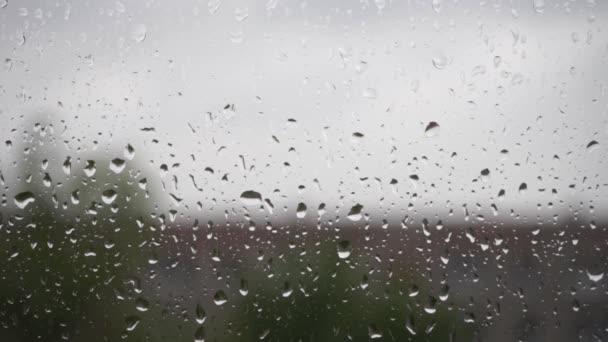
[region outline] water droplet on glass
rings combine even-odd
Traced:
[[[440,52],[436,52],[432,58],[432,63],[435,68],[440,70],[445,68],[446,67],[448,63],[448,59],[446,55],[444,53]]]
[[[102,196],[102,201],[106,204],[111,204],[115,200],[117,196],[117,192],[116,191],[112,189],[108,189],[108,190],[103,191]]]
[[[141,312],[149,311],[148,310],[149,306],[149,302],[145,299],[143,298],[138,298],[136,301],[136,309]]]
[[[135,155],[135,151],[133,147],[129,144],[128,143],[124,150],[124,157],[130,160],[132,160],[133,159]]]
[[[26,191],[28,192],[24,192],[17,194],[14,198],[14,202],[19,209],[23,209],[27,207],[29,204],[34,202],[35,200],[34,194],[32,192]]]
[[[425,129],[425,135],[428,137],[433,137],[437,135],[438,135],[440,128],[439,124],[437,122],[433,121],[432,121],[428,123]]]
[[[363,92],[363,97],[369,99],[376,99],[378,95],[378,93],[376,89],[374,88],[366,88]]]
[[[130,316],[125,319],[126,326],[126,330],[128,331],[132,331],[136,328],[140,321],[139,317],[135,316]]]
[[[131,34],[131,38],[137,43],[140,43],[144,41],[147,35],[147,29],[145,25],[143,24],[138,24],[133,27]]]
[[[588,271],[586,271],[587,275],[590,280],[594,282],[598,282],[602,280],[604,276],[604,274],[603,272],[599,273],[592,273]]]
[[[598,147],[599,143],[597,141],[593,140],[592,141],[588,143],[586,147],[588,152],[592,152]]]
[[[344,241],[339,242],[337,246],[337,252],[340,259],[344,259],[348,258],[351,254],[352,249],[351,246],[350,242],[346,240],[342,240]]]
[[[519,192],[522,196],[523,195],[526,193],[527,188],[527,184],[525,183],[521,183],[519,187]]]
[[[439,13],[441,10],[441,0],[432,0],[431,2],[433,10],[437,13]]]
[[[213,15],[219,12],[221,5],[221,0],[209,0],[208,3],[208,7],[209,13]]]
[[[126,166],[126,161],[122,159],[118,158],[116,158],[111,160],[109,168],[110,168],[110,170],[117,174],[121,173],[124,169]]]
[[[543,0],[533,0],[533,7],[535,12],[539,13],[543,13],[544,11],[545,5],[545,1]]]
[[[203,326],[199,326],[196,330],[194,336],[194,342],[204,342],[205,340],[205,330]]]
[[[362,217],[361,210],[362,212],[363,206],[363,205],[357,203],[356,205],[351,208],[347,216],[351,221],[359,221]]]
[[[84,172],[86,176],[91,177],[95,174],[96,170],[96,165],[95,161],[91,160],[87,160],[87,164],[84,168]]]
[[[383,335],[382,334],[375,324],[372,324],[368,326],[368,330],[369,338],[372,339],[377,339],[382,338]]]
[[[246,279],[241,279],[239,291],[242,296],[247,296],[249,290],[248,289],[248,283]]]
[[[195,311],[195,319],[198,324],[202,324],[205,322],[206,318],[206,312],[200,303],[198,304],[197,305]]]
[[[297,212],[296,214],[298,218],[303,218],[306,216],[307,210],[307,206],[303,203],[299,203],[297,207]]]
[[[214,303],[219,306],[220,306],[226,303],[228,299],[226,295],[223,290],[220,290],[216,292],[214,296]]]
[[[261,194],[257,192],[252,190],[248,190],[248,191],[243,192],[240,197],[242,203],[247,206],[262,205],[262,198]]]

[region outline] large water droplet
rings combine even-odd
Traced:
[[[139,24],[134,26],[131,33],[131,37],[136,43],[140,43],[144,41],[147,35],[147,29],[145,25],[143,24]]]
[[[196,330],[194,336],[194,342],[204,342],[205,340],[205,330],[203,326],[199,326]]]
[[[102,196],[102,201],[106,204],[111,204],[115,200],[117,196],[117,192],[116,191],[112,189],[108,189],[108,190],[103,191]]]
[[[363,206],[363,205],[357,203],[356,205],[351,208],[347,216],[350,220],[355,221],[359,221],[362,217],[361,210],[362,212]]]
[[[428,123],[425,129],[425,135],[428,137],[432,137],[438,135],[440,127],[438,123],[434,121],[432,121]]]
[[[247,206],[262,205],[262,198],[261,194],[257,192],[252,190],[248,190],[248,191],[243,192],[240,197],[242,203]]]
[[[223,290],[220,290],[216,292],[214,296],[214,303],[219,306],[220,306],[226,303],[228,299],[226,295]]]
[[[588,271],[586,272],[589,279],[594,282],[598,282],[602,280],[604,276],[604,274],[603,272],[599,273],[592,273]]]
[[[111,160],[109,168],[110,168],[110,170],[117,174],[121,173],[124,169],[126,166],[126,161],[122,159],[118,158],[116,158]]]
[[[27,191],[17,194],[14,198],[14,202],[19,209],[23,209],[27,207],[29,204],[34,202],[35,200],[34,194],[31,192]]]
[[[432,58],[432,63],[435,68],[440,70],[445,68],[446,67],[448,63],[448,59],[446,55],[444,53],[440,52],[436,52]]]
[[[340,259],[345,259],[349,257],[351,255],[352,249],[350,242],[347,240],[342,240],[344,241],[339,242],[337,246],[337,252]]]
[[[205,322],[206,318],[206,312],[202,306],[201,304],[197,304],[195,311],[196,318],[195,316],[196,321],[198,324],[202,324]]]
[[[306,216],[307,210],[307,206],[303,203],[299,203],[297,208],[297,212],[296,214],[298,218],[303,218]]]
[[[533,0],[533,7],[535,12],[539,13],[543,13],[545,8],[545,1],[543,0]]]

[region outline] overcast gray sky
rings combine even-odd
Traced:
[[[4,65],[0,70],[0,138],[19,142],[31,116],[67,127],[56,132],[66,143],[57,145],[58,167],[66,155],[85,158],[98,140],[99,151],[110,157],[120,156],[126,142],[134,146],[139,163],[160,174],[160,164],[170,165],[162,207],[175,207],[168,193],[184,198],[181,209],[198,201],[220,213],[229,208],[241,208],[240,193],[255,189],[275,204],[275,211],[282,212],[285,204],[291,214],[298,202],[306,202],[311,212],[323,201],[332,215],[345,215],[353,204],[362,203],[367,213],[390,210],[402,217],[411,202],[420,215],[442,214],[452,209],[460,215],[463,203],[473,212],[491,216],[491,204],[496,203],[503,221],[511,209],[534,217],[574,211],[583,203],[583,216],[593,204],[598,215],[608,210],[606,161],[608,129],[607,114],[608,4],[602,1],[486,1],[181,1],[162,6],[162,1],[11,1],[0,9],[0,52]],[[0,166],[9,183],[18,176],[10,165],[20,155],[2,152]],[[424,133],[429,122],[437,122],[440,128]],[[205,191],[199,192],[191,181],[190,174]],[[176,190],[170,180],[174,174],[180,182]],[[517,190],[524,181],[529,189],[523,194]],[[502,188],[507,192],[503,200],[496,198]],[[481,177],[481,170],[488,168],[489,177]],[[140,130],[153,127],[154,133]]]

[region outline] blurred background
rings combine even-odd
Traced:
[[[608,4],[598,1],[499,0],[351,1],[236,0],[182,1],[0,1],[0,241],[0,341],[64,340],[69,341],[368,341],[602,341],[608,338],[608,285],[605,276],[608,259],[608,173],[606,169],[608,126]]]

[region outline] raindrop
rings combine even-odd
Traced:
[[[297,207],[297,212],[296,214],[298,218],[303,218],[306,216],[307,210],[307,206],[303,203],[299,203]]]
[[[435,68],[440,70],[445,68],[446,67],[448,63],[448,59],[446,55],[444,53],[440,52],[436,52],[432,58],[432,63]]]
[[[209,13],[213,15],[218,13],[220,9],[221,5],[221,0],[209,0],[208,3],[208,7]]]
[[[68,156],[62,165],[63,172],[67,175],[70,175],[71,171],[71,158]]]
[[[29,204],[34,202],[35,200],[34,194],[32,192],[26,191],[28,192],[24,192],[20,193],[14,197],[14,202],[19,209],[23,209],[27,207]]]
[[[141,312],[143,312],[148,311],[149,307],[149,303],[146,299],[142,298],[138,298],[136,301],[136,309]]]
[[[241,279],[240,286],[240,287],[239,291],[242,296],[247,296],[249,290],[248,289],[248,283],[246,279]]]
[[[382,334],[375,324],[372,324],[368,326],[368,331],[370,339],[377,339],[382,338],[383,335]]]
[[[408,317],[406,320],[405,326],[408,332],[412,335],[416,335],[415,327],[415,323],[413,318],[412,316],[408,316]]]
[[[143,24],[139,24],[134,26],[131,33],[131,37],[136,43],[140,43],[142,42],[146,39],[147,33],[147,29],[145,25]]]
[[[342,240],[344,241],[339,242],[337,246],[337,252],[340,259],[344,259],[348,258],[351,254],[352,249],[351,246],[350,242],[346,240]]]
[[[133,159],[135,155],[135,151],[133,147],[129,144],[128,143],[124,150],[124,157],[130,160],[132,160]]]
[[[111,204],[117,197],[117,193],[116,191],[112,189],[108,189],[108,190],[103,191],[102,196],[102,201],[106,204]]]
[[[281,294],[285,298],[289,297],[292,294],[293,290],[290,285],[289,282],[285,281],[284,286],[284,287]]]
[[[588,143],[586,147],[588,152],[591,152],[595,150],[599,144],[597,141],[593,140],[592,141]]]
[[[126,326],[126,330],[128,331],[132,331],[136,328],[140,321],[140,318],[136,316],[130,316],[125,319]]]
[[[356,205],[351,208],[347,216],[351,221],[359,221],[362,217],[361,210],[362,212],[363,206],[363,205],[357,203]]]
[[[195,319],[198,324],[202,324],[205,322],[206,318],[206,312],[200,303],[196,305],[195,314]]]
[[[524,195],[527,189],[527,184],[525,183],[521,183],[519,187],[519,193],[522,195]]]
[[[432,0],[431,2],[433,10],[437,13],[439,13],[441,10],[441,0]]]
[[[539,13],[543,13],[544,11],[545,5],[545,1],[543,0],[533,0],[533,7],[535,12]]]
[[[125,160],[118,158],[114,158],[116,159],[111,160],[110,165],[110,170],[117,174],[121,173],[124,169],[126,167],[126,163]]]
[[[363,92],[363,97],[369,99],[376,99],[378,95],[378,93],[376,89],[374,88],[366,88]]]
[[[261,194],[257,192],[252,190],[248,190],[248,191],[243,192],[240,197],[242,203],[247,206],[262,205],[262,199]]]
[[[590,280],[594,282],[598,282],[602,280],[604,276],[604,274],[603,272],[599,273],[592,273],[588,271],[586,271],[587,275],[589,279]]]
[[[214,303],[219,306],[220,306],[226,303],[228,299],[226,295],[223,290],[220,290],[216,292],[214,296]]]
[[[425,135],[428,137],[433,137],[437,135],[438,135],[440,127],[438,123],[434,121],[432,121],[428,123],[425,129]]]
[[[194,336],[194,342],[204,342],[205,338],[205,330],[203,326],[199,326],[196,330]]]
[[[86,176],[91,177],[95,174],[96,170],[96,165],[95,161],[91,160],[87,160],[87,164],[84,168],[84,172]]]

